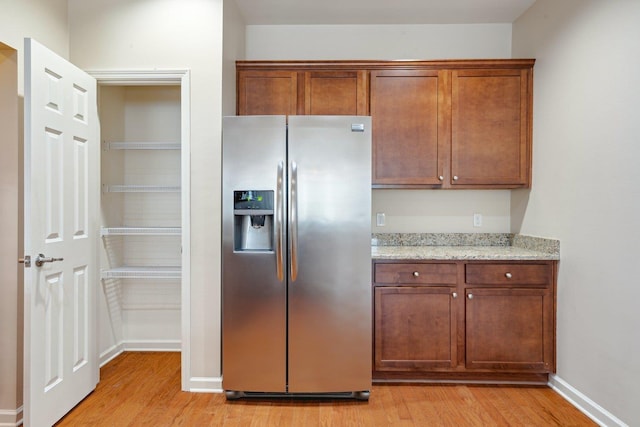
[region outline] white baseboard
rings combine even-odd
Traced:
[[[129,341],[122,341],[123,351],[174,351],[178,352],[181,351],[181,340],[141,340],[139,341],[131,340]]]
[[[112,360],[124,351],[122,344],[117,344],[108,349],[102,353],[99,357],[99,366],[102,367]]]
[[[178,340],[159,340],[155,341],[124,341],[111,347],[99,355],[100,368],[102,367],[122,353],[126,351],[166,351],[177,352],[181,351],[181,342]]]
[[[611,426],[628,427],[628,425],[603,408],[557,375],[550,375],[548,385],[578,409],[601,426]]]
[[[222,377],[191,377],[185,391],[200,393],[222,393]]]
[[[22,406],[16,409],[5,410],[7,409],[0,409],[0,427],[15,427],[23,425],[23,408]]]

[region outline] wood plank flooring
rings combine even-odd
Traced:
[[[593,422],[548,387],[481,386],[417,384],[374,385],[368,402],[340,400],[245,400],[226,402],[224,394],[190,393],[180,391],[180,353],[128,352],[122,354],[101,369],[101,380],[96,390],[61,420],[55,426],[268,426],[478,426],[596,426]]]

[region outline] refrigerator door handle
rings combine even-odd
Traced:
[[[295,281],[298,274],[298,230],[297,193],[298,189],[297,174],[297,163],[292,161],[291,164],[290,187],[289,219],[290,223],[290,251],[291,263],[290,267],[291,281]]]
[[[283,223],[284,203],[285,203],[283,191],[284,185],[284,164],[281,160],[278,165],[277,176],[276,201],[276,222],[275,226],[276,254],[276,271],[278,280],[282,282],[284,279],[284,253],[283,249],[284,245],[284,232]]]

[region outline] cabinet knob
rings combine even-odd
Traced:
[[[509,272],[508,271],[505,275],[505,276],[507,279],[511,279],[512,278],[512,274]]]
[[[418,271],[414,271],[413,274],[414,277],[418,277],[419,276],[419,272]]]
[[[457,293],[455,292],[452,293],[452,298],[456,299],[457,297]]]
[[[441,182],[442,181],[444,180],[444,176],[443,175],[439,175],[438,178]]]
[[[468,299],[473,299],[473,294],[470,293],[467,295]]]
[[[453,178],[454,181],[456,181],[460,178],[456,175],[454,175]]]

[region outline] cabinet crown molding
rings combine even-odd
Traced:
[[[241,70],[303,70],[355,70],[396,69],[484,69],[503,68],[525,69],[534,67],[535,59],[525,58],[523,59],[466,59],[444,60],[240,60],[236,61],[236,69]]]

